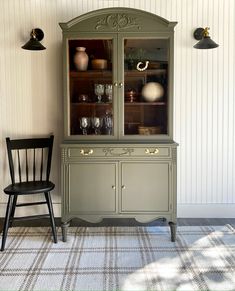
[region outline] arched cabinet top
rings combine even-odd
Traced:
[[[94,32],[98,33],[109,32],[168,32],[174,31],[174,28],[177,22],[171,22],[161,17],[151,13],[141,10],[129,8],[114,8],[108,8],[92,11],[77,17],[73,19],[66,23],[60,23],[63,32]]]

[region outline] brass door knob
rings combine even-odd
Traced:
[[[125,185],[122,185],[122,189],[126,189]]]
[[[114,186],[113,184],[112,189],[115,190],[116,188],[115,184]]]
[[[123,83],[121,81],[119,84],[119,88],[122,88],[123,87]]]
[[[118,85],[118,83],[116,82],[114,82],[113,86],[117,87]]]

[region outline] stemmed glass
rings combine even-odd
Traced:
[[[109,102],[113,101],[112,100],[112,84],[106,84],[105,87],[105,93],[107,96],[108,103]]]
[[[96,136],[98,134],[100,134],[100,130],[103,124],[103,119],[100,117],[93,117],[92,120],[92,127],[94,128]]]
[[[104,118],[104,126],[107,131],[107,134],[110,135],[111,135],[113,124],[113,120],[111,115],[105,115]]]
[[[87,131],[90,126],[90,118],[88,117],[81,117],[80,120],[80,127],[82,130],[83,135],[87,135]]]
[[[95,90],[95,94],[96,94],[98,99],[98,103],[101,103],[102,101],[102,94],[103,96],[105,91],[104,84],[95,84],[94,86]]]

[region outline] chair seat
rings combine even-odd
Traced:
[[[52,182],[48,181],[31,181],[29,182],[25,182],[12,184],[7,186],[4,190],[5,193],[11,195],[18,194],[16,195],[27,194],[34,194],[38,193],[49,192],[54,189],[55,185]]]

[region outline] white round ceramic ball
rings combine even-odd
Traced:
[[[164,90],[163,86],[159,83],[155,82],[150,82],[146,84],[145,84],[143,88],[142,89],[142,95],[145,101],[150,102],[154,102],[162,98],[164,94]]]

